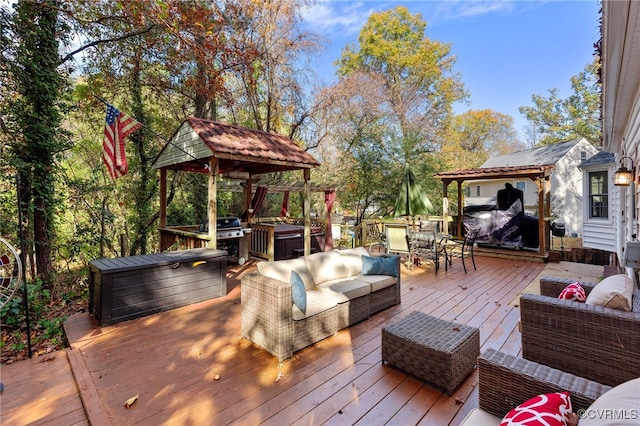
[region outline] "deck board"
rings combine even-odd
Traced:
[[[442,267],[436,276],[432,267],[402,268],[402,302],[303,350],[281,364],[275,357],[240,338],[240,276],[253,268],[251,262],[228,269],[228,296],[101,328],[89,314],[76,314],[64,324],[71,347],[61,360],[70,365],[76,380],[69,372],[65,380],[81,390],[65,394],[66,412],[41,414],[42,420],[56,418],[59,424],[125,424],[129,425],[164,424],[215,424],[316,425],[323,424],[402,425],[417,424],[430,425],[457,424],[478,404],[477,387],[478,379],[475,370],[450,397],[440,389],[381,361],[381,327],[415,310],[480,328],[481,350],[492,348],[515,354],[520,354],[519,310],[510,304],[543,269],[544,263],[476,256],[478,268],[465,274],[458,258],[447,272]],[[29,407],[26,400],[7,398],[8,383],[34,380],[28,373],[17,374],[3,366],[2,379],[5,384],[0,422],[10,425]],[[123,408],[123,401],[139,393],[141,397],[130,409]],[[87,407],[86,414],[80,401]]]

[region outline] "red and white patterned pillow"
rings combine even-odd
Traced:
[[[566,286],[559,295],[559,299],[565,299],[574,301],[579,302],[585,302],[587,298],[586,293],[584,289],[579,282],[575,282]]]
[[[513,409],[502,419],[500,426],[512,426],[523,425],[532,426],[537,425],[562,426],[566,426],[572,411],[570,397],[568,392],[562,392],[558,393],[554,393],[539,395],[527,401]]]

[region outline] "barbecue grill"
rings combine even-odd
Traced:
[[[245,236],[245,232],[238,217],[219,217],[216,221],[216,245],[217,249],[228,251],[228,260],[236,261],[241,265],[245,263],[246,259],[240,256],[240,240]],[[207,226],[204,222],[200,227],[200,231],[204,232],[208,232]]]
[[[564,221],[560,220],[556,221],[551,224],[551,231],[553,236],[560,237],[561,239],[561,249],[564,250],[563,236],[564,238],[566,231],[566,226]]]

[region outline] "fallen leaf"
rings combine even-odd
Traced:
[[[460,328],[456,326],[454,326],[453,329],[455,331],[460,331]]]
[[[128,409],[129,408],[137,401],[140,395],[141,394],[138,394],[126,400],[123,405],[124,405],[124,407]]]
[[[465,286],[460,285],[460,288],[463,290],[467,290],[467,287]]]
[[[458,404],[463,404],[464,402],[463,400],[457,397],[455,399],[455,403]]]
[[[284,375],[282,374],[284,373],[278,373],[277,378],[276,376],[275,382],[277,382],[282,379]]]
[[[218,374],[214,376],[214,380],[216,381],[220,380],[220,374],[219,376]]]

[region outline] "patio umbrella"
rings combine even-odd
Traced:
[[[424,193],[420,185],[409,167],[406,167],[405,174],[402,180],[400,190],[395,204],[394,217],[405,216],[412,216],[430,214],[434,214],[435,210],[429,199]]]

